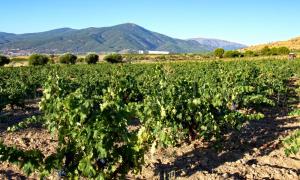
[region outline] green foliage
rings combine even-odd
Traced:
[[[289,156],[292,154],[296,155],[300,150],[300,130],[298,130],[293,133],[295,134],[293,134],[284,140],[284,143],[286,147],[285,152],[286,155]]]
[[[34,66],[45,65],[47,64],[49,60],[48,56],[39,54],[34,54],[30,56],[29,59],[29,65]]]
[[[218,48],[214,50],[214,56],[220,58],[222,58],[225,52],[226,51],[222,48]]]
[[[290,53],[290,49],[286,47],[280,47],[277,49],[278,53],[278,54],[282,55],[286,55]]]
[[[58,137],[58,146],[55,152],[48,157],[44,157],[39,150],[24,151],[14,147],[8,147],[0,143],[0,161],[9,161],[20,165],[27,174],[36,171],[43,177],[48,175],[55,170],[65,172],[69,180],[84,177],[88,179],[122,179],[131,170],[138,172],[144,162],[144,154],[149,151],[154,152],[157,146],[172,146],[185,140],[204,139],[216,144],[222,140],[225,134],[229,133],[233,130],[239,130],[247,120],[262,119],[264,115],[259,111],[264,107],[277,105],[276,97],[287,92],[287,80],[296,72],[300,61],[271,61],[205,62],[166,63],[162,65],[152,64],[125,64],[121,67],[105,63],[93,66],[86,65],[62,66],[29,67],[8,69],[9,68],[0,68],[0,96],[1,102],[0,107],[16,102],[21,102],[42,87],[43,91],[43,96],[40,103],[41,116],[27,120],[10,128],[11,131],[21,129],[32,123],[43,123],[50,133]],[[241,111],[249,108],[254,111]]]
[[[278,47],[274,47],[272,48],[271,49],[270,54],[273,55],[286,55],[290,53],[290,50],[286,47],[280,47],[276,48]]]
[[[230,51],[226,51],[224,55],[225,58],[233,58],[240,57],[243,55],[238,51],[228,50]]]
[[[41,123],[44,121],[42,116],[35,116],[28,118],[17,124],[10,127],[8,127],[7,131],[9,132],[13,132],[21,130],[26,128],[30,125]]]
[[[28,175],[32,173],[36,170],[41,168],[42,163],[40,162],[43,162],[44,156],[40,151],[36,150],[23,151],[18,149],[15,147],[7,147],[2,143],[4,142],[0,142],[0,154],[1,154],[0,158],[0,162],[8,161],[17,165],[20,166],[23,171]]]
[[[68,54],[65,54],[59,57],[59,62],[63,64],[75,64],[77,59],[77,56],[70,53],[66,53]]]
[[[5,64],[9,64],[10,63],[10,59],[8,57],[0,55],[0,66],[4,66]]]
[[[270,48],[267,46],[265,46],[260,52],[261,55],[286,55],[290,53],[290,50],[286,47],[274,47]]]
[[[63,158],[67,158],[63,169],[72,177],[78,172],[83,176],[91,178],[101,178],[110,179],[119,174],[126,175],[129,170],[134,169],[138,170],[143,161],[143,154],[144,148],[142,142],[139,142],[138,135],[138,131],[129,131],[127,127],[130,122],[131,118],[135,116],[134,111],[128,111],[128,102],[123,100],[130,94],[124,93],[129,87],[133,85],[130,77],[125,78],[117,77],[109,81],[98,82],[90,85],[76,87],[76,83],[62,79],[50,78],[46,84],[43,97],[40,106],[45,115],[46,123],[51,133],[58,132],[59,146],[57,150],[59,154],[63,153],[64,157],[59,157],[56,161],[63,162]]]
[[[271,49],[267,46],[265,46],[262,50],[261,48],[260,54],[263,55],[267,55],[265,56],[270,55],[271,55]]]
[[[85,57],[85,62],[88,64],[96,64],[98,62],[99,58],[100,57],[96,54],[90,54]]]
[[[0,112],[5,106],[9,105],[13,108],[15,106],[24,107],[24,101],[28,99],[33,99],[33,98],[41,96],[41,93],[37,92],[37,89],[41,87],[46,78],[45,78],[49,72],[48,70],[48,66],[39,67],[29,66],[30,67],[16,68],[6,68],[0,70]]]
[[[254,57],[259,55],[255,52],[250,50],[246,50],[248,51],[245,51],[244,56],[247,57]]]
[[[104,57],[104,61],[111,63],[121,63],[123,59],[122,55],[118,54],[111,54],[109,55],[108,55]]]

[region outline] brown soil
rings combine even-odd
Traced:
[[[223,150],[217,150],[211,146],[209,142],[197,141],[188,144],[184,143],[178,147],[163,149],[159,149],[154,155],[146,154],[146,164],[143,166],[141,174],[137,175],[129,174],[127,179],[205,179],[209,180],[214,179],[264,179],[293,180],[300,179],[300,153],[289,157],[285,156],[282,140],[296,130],[300,128],[300,116],[287,116],[288,108],[281,107],[277,107],[267,111],[268,116],[263,120],[247,122],[240,132],[235,132],[228,134],[222,144]],[[50,134],[44,129],[40,127],[33,127],[13,133],[9,133],[5,130],[8,126],[20,121],[24,117],[31,115],[28,111],[16,110],[10,114],[9,122],[0,123],[0,136],[6,145],[15,145],[26,150],[38,148],[46,155],[53,153],[57,145],[57,141],[51,138]],[[0,179],[38,179],[37,173],[27,178],[17,166],[7,163],[2,163],[0,166]],[[32,114],[38,114],[36,105],[30,104]],[[55,172],[49,179],[57,179]],[[294,106],[299,106],[300,102],[293,102]]]

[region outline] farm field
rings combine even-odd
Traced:
[[[288,156],[284,153],[289,148],[283,140],[300,128],[299,108],[300,64],[299,59],[293,61],[273,59],[263,60],[253,60],[186,62],[119,64],[102,63],[95,65],[52,65],[32,67],[8,67],[0,68],[0,136],[3,141],[0,145],[0,173],[6,178],[30,177],[37,180],[41,175],[55,180],[60,177],[110,179],[115,178],[140,179],[171,178],[188,179],[300,179],[300,153]]]

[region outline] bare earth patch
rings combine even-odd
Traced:
[[[146,163],[143,167],[140,175],[128,174],[127,179],[199,179],[203,180],[220,179],[266,179],[291,180],[300,179],[300,154],[295,155],[288,157],[285,156],[282,140],[296,130],[300,128],[300,116],[287,116],[289,108],[277,107],[268,111],[265,119],[257,121],[250,121],[244,126],[240,132],[234,132],[227,135],[225,139],[221,144],[222,150],[217,150],[210,145],[210,143],[201,141],[195,141],[189,144],[185,143],[178,147],[163,149],[159,149],[154,155],[146,154]],[[19,122],[25,117],[38,113],[37,105],[29,104],[29,110],[17,110],[9,114],[9,119],[0,122],[0,136],[4,141],[5,144],[18,147],[25,150],[34,149],[40,149],[46,157],[54,152],[57,145],[57,141],[51,137],[49,133],[44,129],[40,127],[32,127],[17,132],[7,133],[6,128],[15,123]],[[16,165],[7,163],[0,163],[0,179],[40,179],[36,173],[27,178]],[[53,173],[49,179],[57,179],[57,173]],[[295,107],[300,105],[296,102]]]

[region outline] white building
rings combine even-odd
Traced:
[[[170,52],[168,51],[149,51],[139,50],[138,53],[141,54],[170,54]]]
[[[166,51],[148,51],[148,54],[170,54],[170,52]]]
[[[145,51],[144,50],[140,50],[139,49],[138,54],[145,54]]]

